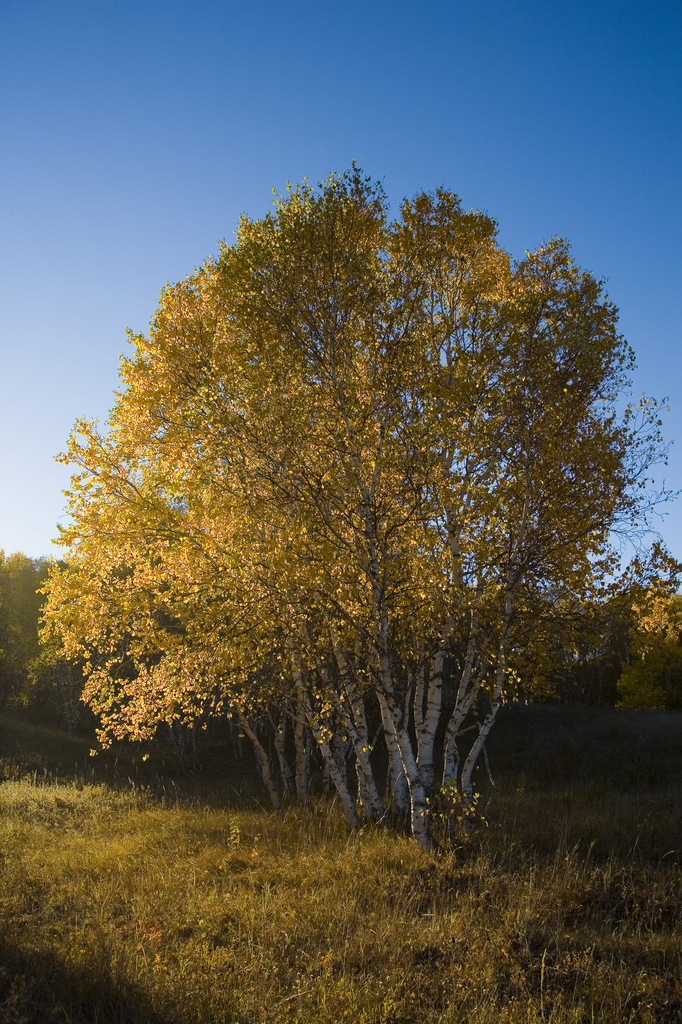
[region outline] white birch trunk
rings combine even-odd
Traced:
[[[292,670],[300,701],[300,705],[304,711],[309,725],[321,752],[330,777],[336,789],[349,825],[353,828],[360,827],[361,821],[357,813],[352,796],[349,791],[345,771],[341,771],[334,756],[330,740],[330,730],[325,727],[313,710],[308,692],[301,669],[300,659],[292,652]]]
[[[472,679],[478,644],[478,630],[479,612],[476,606],[472,613],[465,663],[461,674],[454,708],[447,726],[444,742],[444,759],[442,785],[444,790],[449,790],[458,783],[459,755],[457,744],[457,738],[467,716],[473,705],[480,686],[480,678],[472,686]]]
[[[361,827],[361,821],[357,813],[353,799],[348,788],[345,773],[341,771],[336,761],[329,739],[328,733],[311,708],[308,695],[305,694],[305,703],[311,729],[319,747],[331,779],[336,789],[349,825],[353,828]]]
[[[417,760],[419,771],[427,796],[432,797],[434,792],[434,748],[436,732],[440,719],[442,703],[442,691],[446,652],[446,640],[442,640],[438,649],[431,659],[425,712],[422,719],[421,728],[415,721],[418,747]],[[450,624],[447,632],[448,638],[452,631],[453,624]]]
[[[502,700],[506,663],[504,638],[500,642],[496,680],[490,709],[479,729],[478,734],[466,758],[462,769],[461,784],[461,789],[466,807],[471,808],[473,801],[473,794],[472,773],[494,722]]]
[[[345,755],[346,751],[346,737],[338,721],[334,730],[331,744],[332,756],[347,787],[347,764]]]
[[[415,728],[418,737],[424,723],[424,697],[426,690],[426,663],[423,655],[421,656],[417,673],[413,705],[413,713]]]
[[[443,788],[447,790],[458,783],[459,754],[457,742],[462,727],[469,712],[473,707],[482,682],[478,679],[467,690],[462,699],[455,707],[449,721],[445,736],[444,747]]]
[[[474,793],[473,794],[472,774],[488,735],[493,725],[501,703],[502,688],[496,684],[493,700],[489,711],[480,727],[479,732],[466,758],[462,769],[461,786],[462,793],[466,807],[471,808],[473,803]]]
[[[387,693],[384,688],[380,693],[380,700],[386,707],[390,724],[389,736],[391,743],[397,744],[404,774],[406,778],[409,792],[411,829],[413,837],[424,849],[433,849],[433,843],[428,820],[428,800],[421,779],[403,714],[396,699],[392,687]]]
[[[405,817],[409,812],[410,806],[407,782],[395,727],[387,701],[382,691],[378,691],[382,718],[384,738],[388,755],[388,764],[386,801],[391,807],[394,813]]]
[[[284,707],[280,713],[279,719],[276,725],[273,722],[274,734],[274,742],[279,764],[284,791],[287,796],[291,796],[294,792],[295,784],[293,773],[286,757],[286,728],[289,715],[288,707]]]
[[[358,780],[359,796],[362,812],[372,821],[378,821],[386,814],[379,795],[370,761],[371,750],[369,744],[364,708],[359,700],[359,708],[354,709],[354,713],[341,704],[339,708],[339,713],[346,727],[353,746],[356,757],[356,772]]]
[[[511,573],[509,571],[502,629],[498,646],[497,668],[494,691],[489,712],[480,728],[479,733],[465,761],[462,771],[461,789],[463,797],[467,806],[471,806],[473,798],[473,788],[471,779],[474,767],[494,722],[503,697],[506,668],[506,654],[507,634],[512,616],[513,596],[513,591],[511,583]],[[515,555],[510,562],[513,568]]]
[[[385,814],[385,810],[380,799],[370,760],[371,753],[364,704],[353,679],[351,667],[339,643],[333,625],[329,622],[329,629],[335,656],[348,703],[348,708],[343,701],[338,701],[339,714],[343,721],[353,746],[356,758],[356,773],[358,781],[359,799],[363,813],[372,821],[379,821]]]
[[[281,814],[281,805],[277,791],[273,781],[270,762],[268,755],[254,730],[252,730],[246,716],[240,711],[238,711],[240,724],[244,731],[251,741],[260,760],[261,764],[263,782],[270,797],[273,807],[278,814]]]

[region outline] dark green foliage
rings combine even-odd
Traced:
[[[39,590],[47,579],[48,563],[45,558],[33,559],[19,552],[6,556],[0,549],[0,698],[3,704],[21,702],[25,700],[29,686],[29,663],[40,654],[38,627],[41,606],[44,600]]]
[[[58,652],[59,644],[54,636],[40,639],[41,612],[45,599],[41,591],[48,577],[49,562],[46,558],[32,559],[20,552],[6,556],[0,549],[0,706],[7,708],[43,707],[56,712],[62,725],[73,731],[83,719],[83,708],[80,701],[83,683],[82,666],[61,657]]]

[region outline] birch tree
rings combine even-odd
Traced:
[[[232,708],[248,724],[253,713],[271,716],[284,754],[287,716],[295,706],[298,796],[305,799],[309,766],[305,735],[313,737],[351,825],[387,813],[376,783],[367,712],[380,715],[389,763],[388,804],[408,815],[414,838],[426,848],[432,844],[428,813],[436,789],[454,792],[471,807],[473,770],[514,676],[519,646],[532,630],[532,612],[558,587],[575,596],[587,592],[603,567],[613,527],[637,525],[647,510],[646,471],[660,451],[655,405],[616,416],[616,402],[626,386],[632,354],[616,330],[616,312],[595,280],[575,266],[565,243],[555,239],[517,264],[499,247],[492,218],[463,211],[456,196],[443,190],[405,202],[392,223],[382,189],[354,168],[313,188],[293,185],[262,221],[241,220],[236,242],[186,280],[165,289],[148,337],[135,337],[107,434],[80,422],[64,458],[82,468],[71,484],[70,573],[54,572],[48,614],[70,651],[86,659],[86,697],[103,718],[104,729],[135,736],[206,705]],[[352,745],[358,785],[352,791],[338,756],[339,737]],[[442,722],[445,671],[455,674],[453,712]],[[293,788],[285,763],[280,773],[283,790]],[[275,779],[268,770],[273,805],[280,803]],[[445,729],[444,747],[435,750],[440,725]]]

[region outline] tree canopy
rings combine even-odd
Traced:
[[[615,560],[608,538],[641,525],[650,505],[646,472],[662,452],[656,403],[622,406],[634,357],[617,330],[617,312],[598,281],[575,265],[566,242],[555,238],[517,262],[499,246],[495,221],[481,212],[466,212],[452,192],[420,193],[391,220],[383,189],[355,168],[318,186],[291,186],[262,220],[241,219],[236,241],[189,277],[165,288],[148,336],[132,336],[133,354],[122,361],[120,390],[105,434],[93,423],[78,421],[63,460],[79,465],[69,497],[68,568],[54,568],[49,585],[48,619],[61,637],[64,654],[85,659],[87,700],[102,719],[102,736],[150,737],[159,724],[188,721],[204,714],[231,713],[254,742],[274,804],[279,805],[277,781],[257,726],[270,716],[279,736],[281,787],[290,788],[285,745],[289,718],[295,727],[298,795],[305,794],[305,730],[317,746],[351,823],[384,815],[386,802],[410,817],[413,834],[423,846],[432,843],[428,819],[436,792],[471,807],[473,769],[503,698],[515,694],[535,636],[557,607],[590,598]],[[374,718],[380,720],[389,760],[389,794],[380,798],[370,759]],[[357,794],[348,785],[344,743],[355,761]],[[455,682],[445,707],[444,674]]]

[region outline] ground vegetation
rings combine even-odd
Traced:
[[[0,902],[4,927],[0,941],[0,1019],[7,1024],[49,1020],[80,1024],[258,1024],[262,1022],[411,1024],[551,1022],[555,1024],[676,1024],[682,1013],[682,920],[679,713],[537,705],[504,708],[489,747],[494,786],[481,770],[487,824],[474,834],[462,828],[455,850],[437,855],[419,848],[404,831],[370,825],[351,831],[337,801],[316,792],[305,809],[293,804],[281,819],[266,810],[267,793],[252,771],[252,790],[238,799],[226,783],[238,784],[239,771],[190,780],[146,777],[150,761],[133,767],[134,746],[118,747],[116,772],[109,751],[83,761],[77,735],[25,724],[21,751],[7,743],[17,724],[0,715],[0,730],[6,750],[0,794]]]

